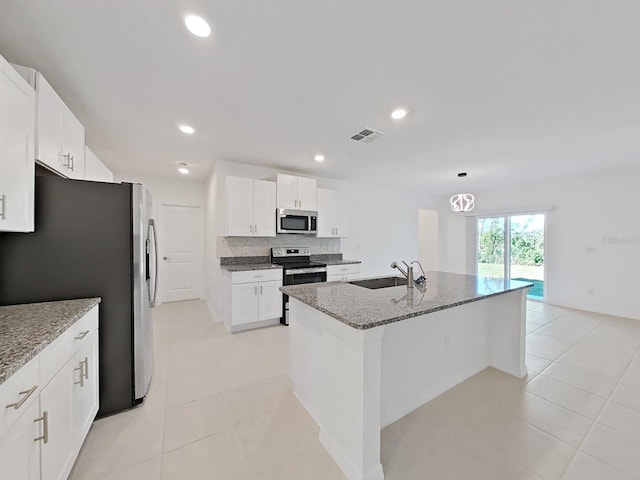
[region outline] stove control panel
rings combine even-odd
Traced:
[[[278,257],[301,256],[310,256],[310,247],[274,247],[271,249],[272,257]]]

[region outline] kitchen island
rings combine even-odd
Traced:
[[[408,289],[406,285],[372,289],[345,282],[331,282],[282,287],[282,291],[290,296],[290,329],[289,334],[290,372],[296,396],[319,425],[321,442],[350,480],[380,480],[384,478],[380,457],[380,430],[466,379],[490,366],[518,377],[526,376],[525,346],[526,295],[531,283],[439,272],[426,272],[427,282],[423,287]]]

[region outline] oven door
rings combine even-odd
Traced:
[[[323,282],[327,282],[327,273],[326,268],[317,268],[284,270],[283,285],[295,285],[312,283]],[[283,315],[281,321],[282,324],[289,325],[289,296],[283,293]]]
[[[293,210],[277,209],[276,211],[277,233],[315,234],[317,229],[317,212],[307,211],[297,211]]]

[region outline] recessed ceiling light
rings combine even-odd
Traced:
[[[185,175],[189,173],[189,170],[186,163],[180,163],[180,168],[179,166],[178,170],[180,173]]]
[[[179,128],[183,133],[191,135],[192,134],[195,132],[194,128],[188,125],[180,125]]]
[[[186,26],[190,32],[199,37],[205,38],[210,36],[211,32],[211,29],[209,25],[203,18],[196,15],[187,15],[184,20]]]
[[[393,110],[391,114],[391,117],[396,120],[402,119],[403,118],[408,114],[408,110],[404,108],[398,108],[394,110]]]
[[[320,162],[324,161],[325,159],[324,155],[320,154],[318,154],[314,156],[315,161]]]

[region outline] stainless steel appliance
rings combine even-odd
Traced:
[[[0,305],[90,297],[102,297],[99,307],[99,334],[100,416],[127,409],[143,401],[150,384],[153,366],[153,329],[152,314],[157,288],[157,266],[155,225],[151,216],[152,198],[143,185],[126,183],[119,184],[81,181],[39,175],[35,180],[35,232],[27,234],[9,233],[0,234]]]
[[[317,211],[290,210],[280,208],[276,210],[276,215],[277,233],[300,234],[306,234],[313,235],[317,233]]]
[[[321,282],[326,282],[327,278],[327,271],[326,264],[310,261],[310,247],[275,247],[271,249],[271,261],[275,264],[283,265],[283,285],[294,285]],[[283,314],[280,322],[289,326],[289,296],[283,293]]]

